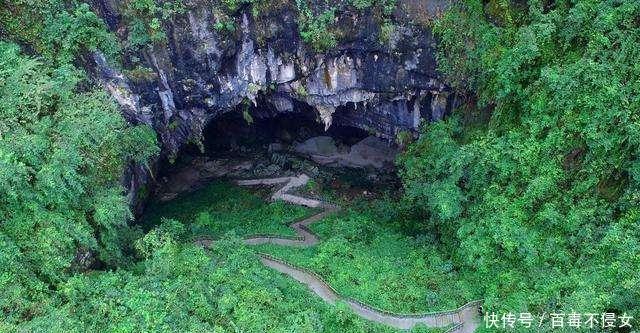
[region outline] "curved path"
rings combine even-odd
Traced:
[[[419,324],[423,324],[429,327],[443,327],[452,326],[446,331],[450,333],[472,333],[479,325],[479,316],[481,301],[470,302],[455,310],[420,314],[397,314],[374,308],[353,299],[342,296],[337,292],[321,278],[311,271],[298,267],[266,254],[259,254],[264,265],[289,276],[306,286],[323,300],[332,305],[339,301],[344,302],[359,316],[365,319],[400,329],[410,329]],[[339,207],[316,200],[293,195],[288,193],[292,189],[306,185],[311,178],[303,174],[296,177],[288,177],[237,181],[237,185],[246,186],[285,184],[271,196],[272,200],[282,200],[293,204],[316,208],[323,208],[323,211],[310,217],[294,223],[290,226],[295,230],[297,236],[292,238],[285,238],[273,236],[256,236],[245,239],[244,243],[250,245],[269,244],[297,247],[309,247],[318,244],[319,238],[308,229],[310,225],[339,210]],[[211,240],[198,240],[199,245],[210,246]]]

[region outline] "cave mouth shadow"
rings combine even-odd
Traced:
[[[203,131],[203,141],[204,153],[196,151],[192,147],[186,154],[203,154],[209,157],[229,157],[242,156],[250,153],[268,149],[270,144],[293,145],[318,136],[328,136],[334,139],[337,145],[351,146],[371,135],[366,131],[356,127],[334,124],[325,132],[323,124],[319,121],[315,112],[306,110],[299,112],[280,113],[269,117],[248,117],[241,111],[235,110],[224,114],[209,123]]]
[[[202,132],[202,141],[198,143],[191,143],[183,148],[173,163],[167,163],[161,172],[155,197],[161,200],[170,200],[175,196],[202,188],[216,179],[228,180],[239,179],[287,177],[303,173],[313,177],[317,192],[308,194],[319,196],[329,194],[351,199],[364,198],[373,199],[375,194],[381,196],[388,192],[396,192],[401,188],[395,168],[358,167],[327,165],[320,163],[309,155],[298,150],[299,146],[305,146],[307,140],[312,143],[331,141],[340,156],[344,156],[360,143],[371,139],[374,134],[362,129],[336,122],[326,131],[316,112],[310,108],[281,113],[258,107],[246,112],[244,108],[237,108],[219,115],[206,124]],[[333,140],[328,140],[318,137],[329,137]]]

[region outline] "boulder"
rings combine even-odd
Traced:
[[[326,166],[360,168],[369,168],[381,169],[387,167],[392,166],[397,153],[397,149],[391,146],[386,141],[371,135],[352,146],[345,149],[338,149],[334,141],[331,137],[323,136],[312,138],[298,145],[294,148],[295,152],[307,156],[317,163]]]
[[[310,156],[321,156],[328,157],[333,156],[338,154],[338,149],[335,142],[332,137],[326,136],[320,136],[316,137],[313,137],[295,146],[294,151],[297,153]]]
[[[369,136],[351,147],[349,154],[344,155],[341,160],[344,166],[359,167],[371,167],[379,169],[389,166],[392,166],[398,151],[383,140],[373,136]]]

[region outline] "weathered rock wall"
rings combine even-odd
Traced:
[[[446,85],[439,81],[435,61],[435,41],[428,29],[408,22],[413,17],[399,9],[395,15],[395,28],[387,42],[380,42],[380,25],[371,13],[340,12],[335,22],[346,33],[337,47],[325,53],[316,53],[299,38],[294,6],[285,6],[258,18],[251,14],[250,7],[239,11],[234,18],[239,28],[232,33],[215,30],[216,14],[208,0],[193,0],[186,3],[185,11],[164,24],[168,42],[149,46],[127,57],[137,57],[154,72],[145,80],[134,82],[121,75],[117,86],[130,90],[130,101],[117,98],[131,111],[133,101],[138,105],[137,118],[153,125],[161,136],[165,153],[175,154],[186,141],[199,138],[205,123],[247,101],[255,103],[259,95],[275,112],[299,112],[303,109],[295,106],[302,103],[313,108],[328,128],[333,122],[342,122],[371,131],[382,137],[393,138],[398,131],[416,129],[421,119],[440,119],[452,103]],[[95,6],[110,27],[126,38],[117,3],[110,0],[95,0]],[[436,15],[428,9],[446,5],[441,1],[400,1],[398,7],[409,11],[424,10],[423,16]]]
[[[392,139],[401,131],[415,132],[423,118],[429,121],[442,118],[455,102],[446,85],[440,81],[436,70],[435,53],[436,41],[423,21],[432,18],[447,5],[447,0],[400,0],[392,19],[395,28],[382,43],[380,22],[372,12],[345,11],[337,13],[334,27],[342,32],[338,46],[320,54],[304,43],[299,36],[296,7],[292,4],[277,6],[268,13],[252,14],[250,6],[243,7],[231,18],[238,28],[233,31],[222,31],[213,26],[219,19],[210,0],[184,0],[185,11],[162,23],[168,39],[165,43],[158,43],[125,54],[124,69],[116,70],[110,67],[99,54],[95,54],[96,72],[107,89],[123,107],[125,115],[131,122],[151,124],[158,132],[165,156],[175,156],[186,143],[200,140],[206,124],[224,112],[237,111],[239,106],[260,104],[255,116],[267,116],[283,112],[315,112],[326,127],[338,123],[361,128],[381,137]],[[118,2],[113,0],[94,0],[94,7],[104,18],[110,28],[124,40],[127,34]],[[142,66],[150,69],[144,77],[127,75],[137,60],[136,68]]]

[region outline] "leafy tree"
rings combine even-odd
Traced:
[[[2,298],[2,308],[12,311],[11,320],[34,314],[33,306],[22,300],[38,299],[51,286],[64,281],[75,271],[85,268],[92,252],[101,261],[109,266],[124,262],[123,249],[130,234],[126,222],[132,218],[119,181],[128,160],[143,162],[157,152],[154,132],[149,128],[128,126],[113,102],[101,91],[81,88],[87,86],[81,73],[69,65],[53,68],[45,65],[39,60],[21,55],[17,45],[0,42],[0,217],[1,258],[8,263],[0,268],[3,285],[14,284],[8,291],[14,296]]]
[[[106,54],[110,59],[116,59],[120,51],[119,44],[114,35],[109,33],[103,21],[93,12],[88,4],[74,0],[70,1],[52,0],[0,0],[0,29],[9,39],[29,45],[37,53],[50,61],[54,61],[59,65],[67,64],[76,59],[82,52],[99,50]]]
[[[167,43],[167,38],[166,33],[163,27],[163,22],[184,11],[182,0],[163,1],[151,0],[127,0],[120,5],[122,9],[125,22],[128,28],[128,37],[126,43],[127,48],[135,49],[146,46],[150,44]]]
[[[296,3],[299,13],[298,18],[300,35],[303,41],[310,44],[316,51],[326,51],[337,46],[337,39],[333,31],[330,31],[330,28],[333,24],[335,20],[335,13],[336,9],[333,7],[323,11],[320,15],[315,15],[306,0],[297,0]]]
[[[423,135],[400,160],[408,201],[422,213],[418,223],[426,224],[446,242],[459,270],[476,272],[477,285],[476,294],[486,298],[488,307],[510,311],[527,310],[540,313],[561,310],[582,312],[633,312],[637,317],[640,310],[640,281],[635,272],[640,271],[640,224],[638,220],[640,189],[638,180],[640,85],[640,70],[636,60],[640,54],[639,3],[612,1],[531,1],[527,9],[514,2],[491,11],[479,1],[471,0],[449,11],[435,26],[441,39],[440,70],[462,92],[474,92],[478,101],[461,107],[455,116],[445,122],[426,126]],[[487,122],[473,121],[476,113],[488,113]]]

